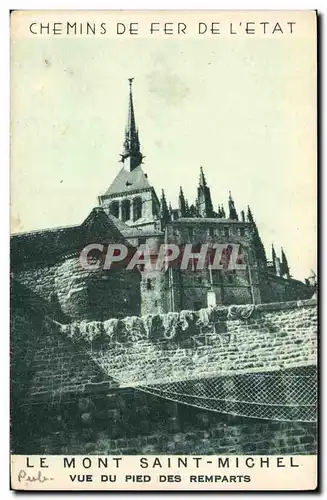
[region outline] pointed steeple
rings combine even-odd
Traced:
[[[244,210],[241,210],[241,221],[244,222],[245,222],[245,215]]]
[[[129,78],[129,96],[128,117],[128,121],[127,126],[125,132],[125,138],[123,146],[123,153],[119,156],[121,156],[121,162],[124,163],[124,167],[129,171],[132,171],[143,162],[144,157],[140,151],[139,133],[136,127],[135,115],[134,110],[132,88],[132,83],[135,78]]]
[[[223,204],[221,206],[221,216],[224,220],[226,217],[226,215]]]
[[[290,270],[288,264],[288,263],[285,252],[284,251],[282,247],[281,250],[281,275],[284,276],[285,274],[288,280],[290,277]]]
[[[276,256],[277,258],[276,254],[273,243],[272,246],[272,257],[273,269],[276,274]]]
[[[162,225],[163,228],[171,219],[171,216],[169,211],[165,195],[163,188],[162,190],[162,194],[160,202],[160,214]]]
[[[185,199],[185,203],[186,217],[189,217],[190,216],[190,212],[189,205],[187,199]]]
[[[238,215],[236,211],[234,201],[231,194],[231,191],[229,191],[229,199],[228,203],[229,207],[229,218],[232,220],[238,220]]]
[[[255,249],[256,255],[257,258],[264,267],[266,267],[267,261],[266,256],[265,249],[260,236],[259,233],[257,226],[254,220],[253,215],[249,206],[248,205],[247,216],[247,220],[252,226],[252,237],[253,245]]]
[[[249,205],[247,208],[248,209],[247,212],[247,218],[248,222],[252,223],[253,225],[254,221],[253,216]]]
[[[179,208],[181,213],[181,217],[186,217],[187,214],[186,203],[182,188],[183,187],[180,187],[179,200]]]
[[[200,172],[199,185],[200,186],[204,187],[207,186],[206,181],[203,170],[203,169],[202,165],[200,168]]]
[[[202,166],[200,168],[200,174],[198,190],[197,203],[196,201],[197,206],[197,210],[200,217],[206,218],[215,216],[212,203],[210,189],[207,185]]]

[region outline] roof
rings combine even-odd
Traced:
[[[119,172],[114,180],[104,195],[105,196],[112,195],[117,193],[130,192],[132,191],[152,188],[147,178],[147,176],[142,169],[140,165],[131,171],[128,171],[123,167]]]
[[[114,241],[124,241],[124,237],[120,230],[112,219],[108,217],[102,208],[96,207],[90,213],[86,219],[80,225],[52,228],[48,229],[15,234],[11,236],[11,262],[12,266],[28,261],[47,261],[53,257],[61,256],[80,251],[87,244],[91,243],[108,242],[108,238]]]
[[[109,219],[111,219],[123,236],[127,238],[130,237],[135,237],[158,236],[164,236],[164,232],[158,229],[145,228],[143,227],[142,229],[138,227],[128,225],[106,211]],[[140,219],[136,222],[143,221],[145,219]],[[149,220],[144,221],[149,223]],[[151,222],[153,223],[153,219]]]
[[[122,234],[126,237],[139,237],[144,236],[144,234],[142,230],[132,226],[130,226],[126,224],[111,214],[108,214],[106,210],[106,212],[108,217]]]

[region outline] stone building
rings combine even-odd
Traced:
[[[229,193],[227,214],[221,202],[215,211],[210,189],[201,166],[196,199],[191,205],[184,195],[182,187],[180,187],[178,207],[174,208],[167,201],[163,189],[159,202],[155,191],[142,167],[144,157],[141,151],[138,129],[136,125],[132,91],[132,79],[130,79],[128,119],[123,150],[121,157],[122,168],[103,196],[99,196],[99,204],[111,218],[117,218],[121,221],[120,230],[131,244],[147,243],[154,254],[160,243],[174,243],[182,247],[187,244],[198,245],[202,243],[240,244],[246,258],[246,270],[228,270],[211,271],[207,268],[202,270],[189,269],[184,271],[171,268],[165,271],[146,271],[142,272],[141,293],[141,313],[157,313],[187,309],[199,309],[207,306],[211,296],[214,304],[237,304],[281,301],[307,298],[312,295],[312,289],[301,282],[291,278],[285,253],[283,249],[280,260],[272,247],[272,260],[268,261],[250,206],[238,214],[231,193]],[[131,228],[137,229],[138,233],[130,233]]]
[[[230,192],[227,211],[222,203],[214,205],[204,171],[201,166],[196,199],[190,204],[180,187],[178,207],[174,208],[168,203],[163,190],[159,199],[147,175],[142,168],[144,157],[142,153],[135,116],[132,91],[132,79],[129,79],[129,89],[128,120],[122,152],[120,156],[121,168],[111,185],[98,200],[98,207],[92,209],[88,218],[80,225],[13,235],[11,239],[11,265],[13,278],[51,303],[59,316],[69,322],[73,319],[90,319],[103,320],[110,317],[179,311],[185,309],[196,310],[212,305],[220,305],[274,302],[311,298],[313,287],[292,278],[284,249],[280,259],[272,247],[272,260],[268,260],[250,207],[238,213]],[[196,246],[204,243],[229,245],[238,244],[242,250],[245,266],[242,270],[229,269],[211,270],[209,266],[201,270],[192,265],[184,270],[171,266],[161,270],[139,270],[132,272],[124,269],[106,270],[101,266],[94,272],[84,270],[79,263],[80,252],[88,243],[101,243],[105,245],[111,242],[124,242],[133,250],[145,243],[155,256],[162,243],[175,243],[181,248],[188,244]]]

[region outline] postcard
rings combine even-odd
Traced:
[[[313,11],[72,11],[16,11],[11,12],[11,485],[13,490],[214,491],[316,490],[317,486],[317,218],[317,13]]]

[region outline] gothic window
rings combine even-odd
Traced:
[[[209,237],[214,237],[214,228],[213,227],[209,227]]]
[[[240,235],[241,237],[245,236],[245,228],[241,227],[240,230]]]
[[[146,285],[147,289],[147,290],[151,290],[152,288],[152,283],[151,279],[147,279]]]
[[[110,214],[117,218],[119,218],[119,203],[118,201],[114,201],[110,204],[109,209]]]
[[[224,235],[225,237],[229,237],[229,227],[224,227]]]
[[[136,221],[142,217],[142,199],[139,197],[133,199],[133,221]]]
[[[125,200],[122,201],[122,219],[123,221],[127,221],[130,220],[130,216],[131,208],[130,200],[125,199]]]

